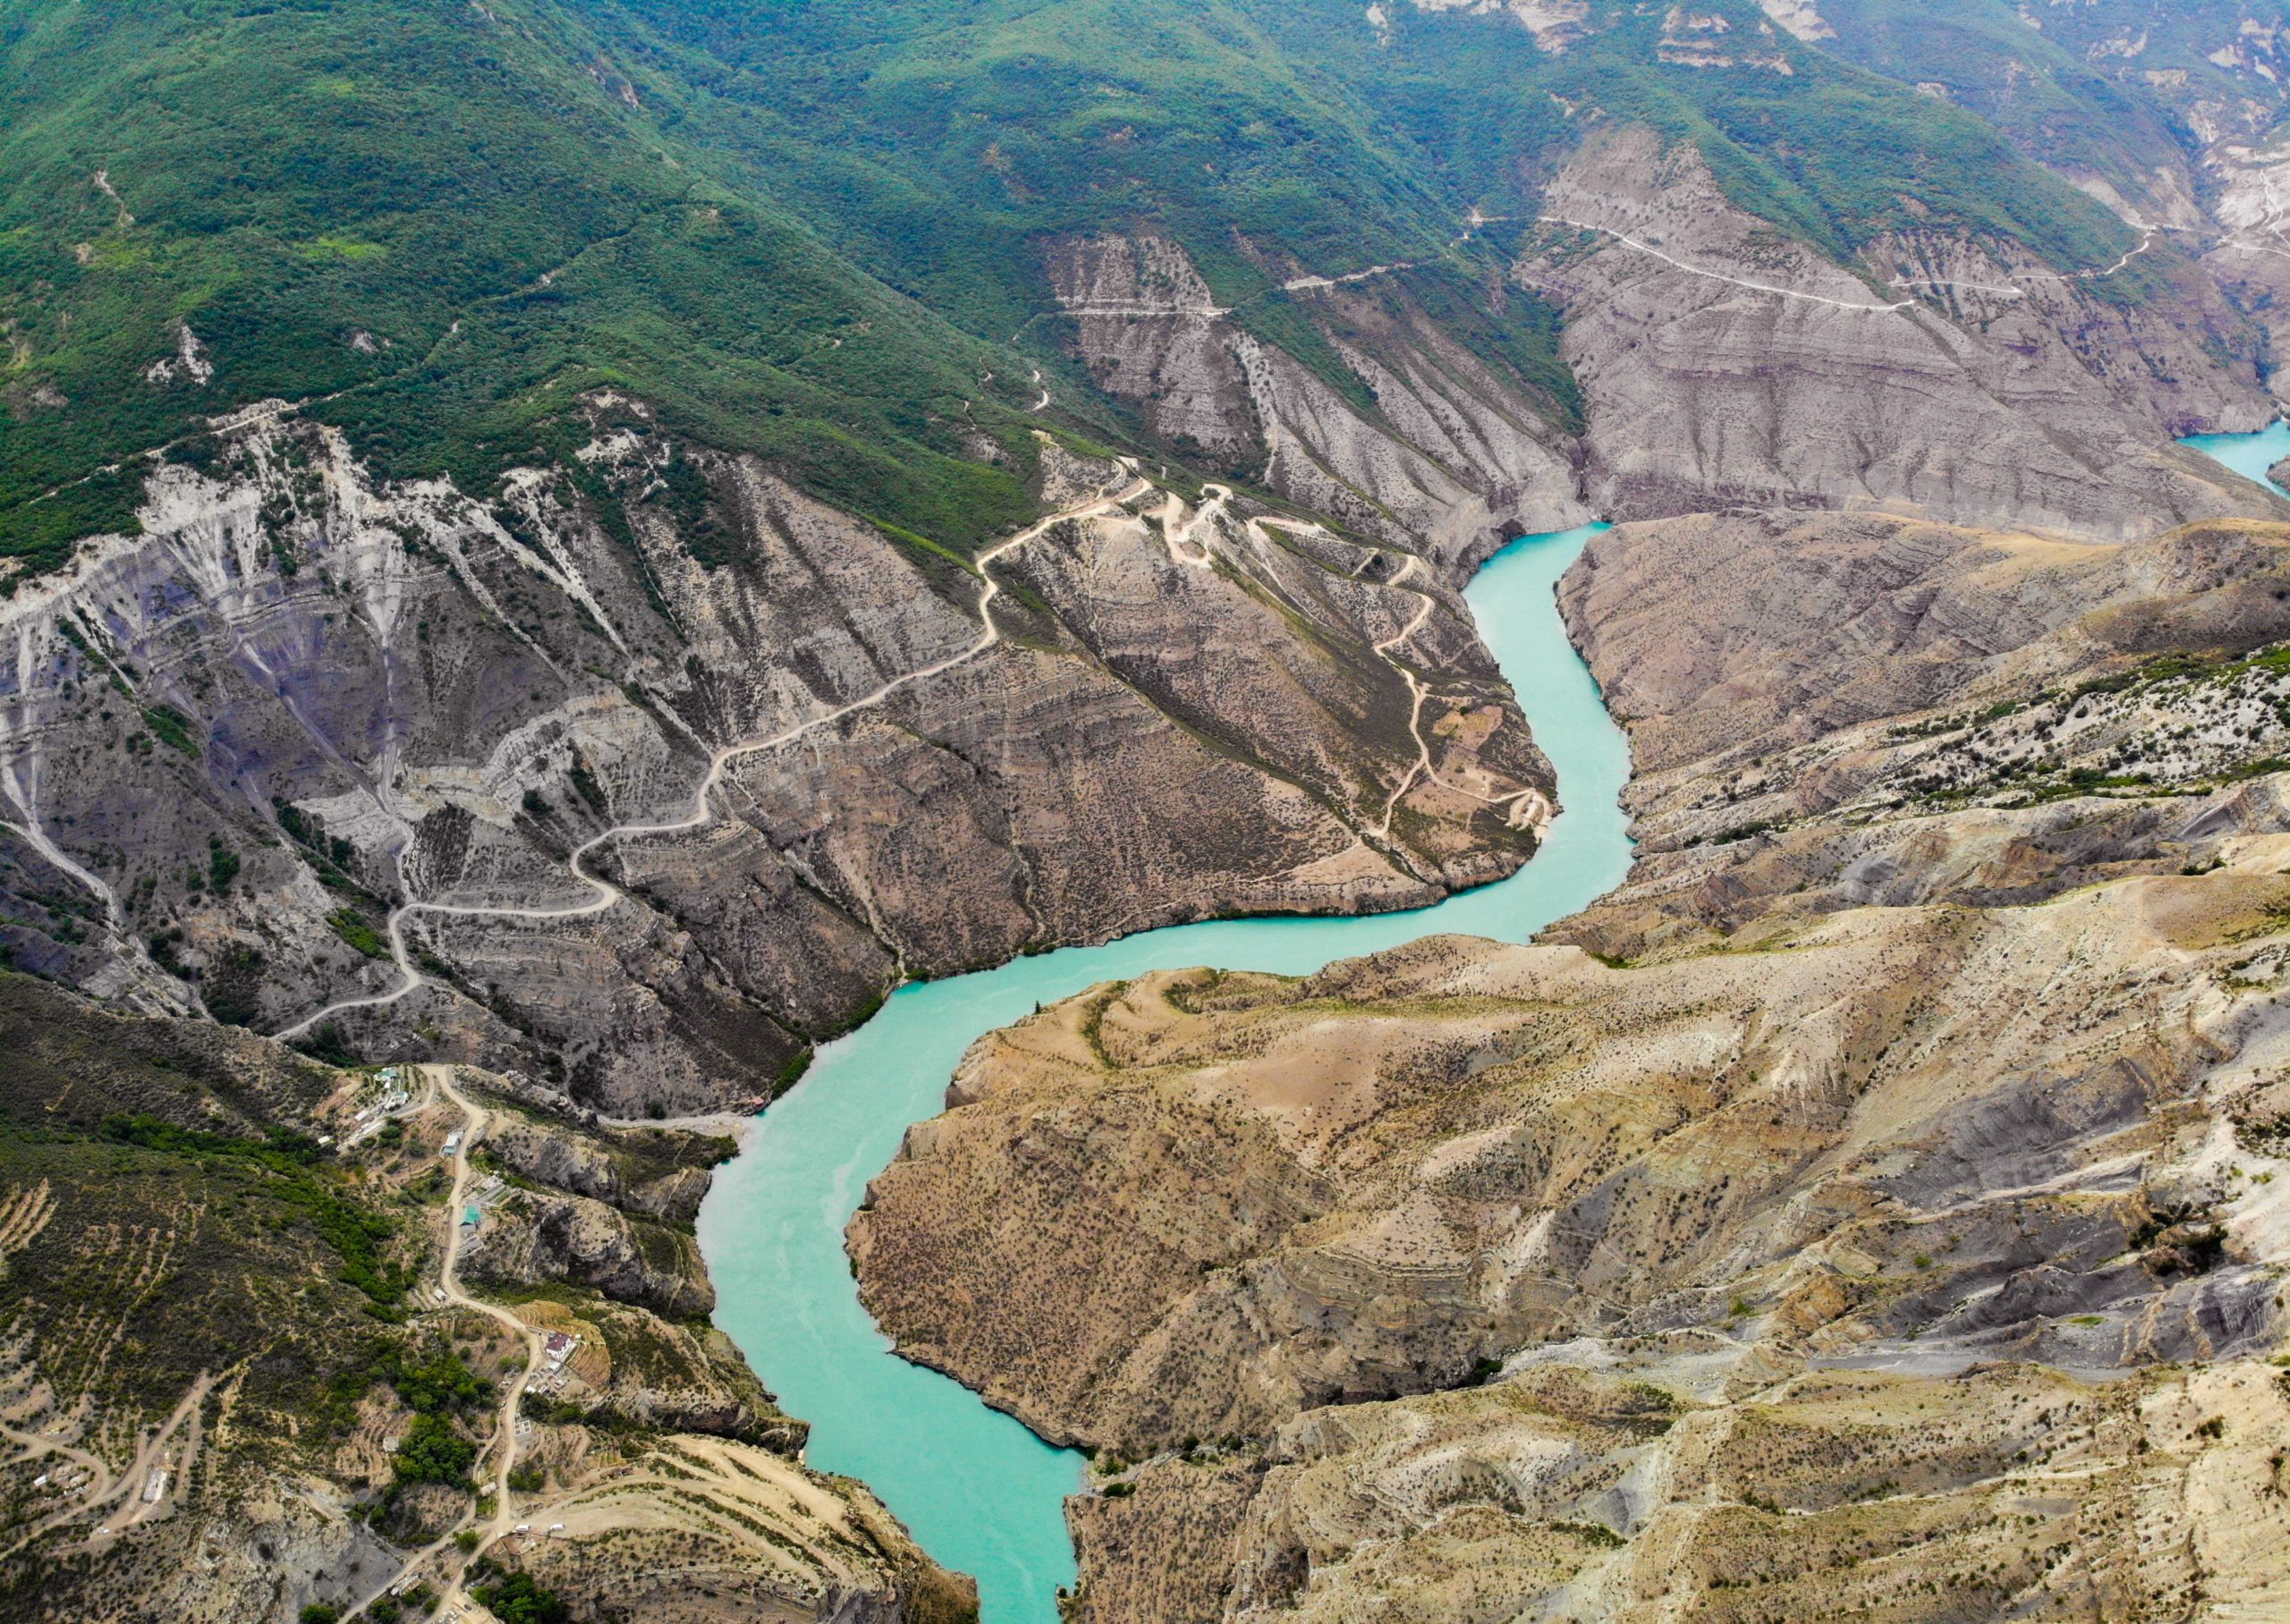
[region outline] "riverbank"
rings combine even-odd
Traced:
[[[1895,1610],[1905,1591],[1994,1612],[2041,1589],[2170,1596],[2192,1571],[2258,1595],[2277,1581],[2249,1552],[2277,1518],[2255,1510],[2278,1323],[2280,1062],[2278,937],[2290,701],[2290,525],[2212,520],[2118,546],[2074,546],[1887,514],[1731,513],[1631,527],[1593,542],[1564,603],[1639,751],[1640,859],[1623,885],[1529,948],[1448,936],[1336,966],[1313,978],[1157,972],[1092,989],[998,1030],[963,1060],[958,1107],[914,1133],[851,1232],[867,1298],[904,1349],[1098,1456],[1098,1493],[1068,1502],[1086,1581],[1076,1624],[1257,1617],[1662,1619],[1688,1597],[1752,1588],[1794,1617]],[[2198,1556],[2127,1568],[2097,1535],[2131,1505],[2170,1502],[2189,1515],[2152,1549]],[[2099,1434],[2058,1422],[2088,1400]]]
[[[805,1080],[762,1117],[739,1156],[720,1170],[700,1218],[700,1239],[720,1298],[717,1318],[788,1410],[810,1423],[810,1464],[866,1480],[941,1563],[977,1577],[988,1624],[1054,1624],[1056,1590],[1074,1578],[1063,1501],[1081,1484],[1080,1458],[1051,1447],[950,1379],[898,1358],[856,1298],[842,1235],[870,1178],[891,1160],[909,1124],[937,1112],[953,1068],[977,1036],[1090,985],[1155,969],[1203,964],[1293,975],[1434,933],[1456,932],[1517,941],[1585,905],[1627,873],[1630,845],[1618,797],[1628,776],[1628,749],[1567,638],[1555,606],[1555,583],[1599,526],[1516,540],[1488,561],[1465,595],[1558,777],[1563,808],[1534,859],[1512,877],[1420,910],[1361,918],[1246,919],[1181,926],[1020,960],[987,972],[900,989],[863,1028],[822,1050]]]

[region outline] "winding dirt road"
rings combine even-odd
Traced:
[[[494,1433],[480,1453],[479,1462],[496,1456],[488,1477],[496,1509],[490,1520],[480,1525],[469,1514],[431,1543],[411,1555],[396,1573],[344,1611],[344,1621],[360,1617],[374,1601],[417,1576],[468,1529],[477,1526],[479,1536],[471,1560],[511,1531],[516,1520],[509,1479],[516,1461],[516,1421],[523,1395],[544,1354],[541,1334],[504,1308],[469,1294],[460,1284],[458,1271],[462,1248],[461,1216],[471,1178],[470,1155],[491,1121],[491,1113],[471,1102],[455,1085],[452,1066],[431,1064],[419,1068],[432,1090],[462,1110],[462,1120],[446,1214],[447,1229],[437,1282],[447,1306],[473,1311],[496,1322],[523,1343],[526,1354],[522,1368],[503,1387]],[[467,1562],[443,1578],[434,1616],[446,1616],[460,1599]]]
[[[410,901],[391,911],[386,935],[401,982],[388,992],[337,1001],[271,1035],[283,1041],[300,1036],[333,1016],[353,1010],[383,1007],[400,1002],[426,983],[412,963],[404,932],[406,920],[416,913],[452,918],[562,919],[598,914],[623,899],[620,889],[582,867],[586,858],[604,846],[632,837],[686,832],[704,825],[716,816],[710,799],[730,763],[742,757],[780,748],[880,703],[903,689],[977,658],[1002,640],[990,607],[1002,590],[990,574],[991,563],[1068,520],[1100,515],[1151,490],[1150,481],[1134,476],[1134,460],[1123,459],[1132,482],[1117,493],[1098,495],[1060,510],[978,555],[977,568],[981,582],[977,608],[983,628],[978,639],[965,649],[888,681],[864,696],[765,738],[745,740],[717,749],[694,794],[692,810],[682,817],[661,822],[623,824],[607,829],[574,848],[567,859],[567,868],[594,893],[585,901],[550,907]]]
[[[471,918],[570,919],[599,914],[624,899],[622,890],[583,867],[591,853],[628,838],[688,832],[705,825],[717,816],[712,796],[734,760],[780,748],[883,702],[902,690],[979,657],[1003,640],[991,607],[1002,590],[989,571],[993,563],[1066,521],[1111,513],[1152,490],[1152,482],[1137,474],[1135,459],[1123,458],[1129,484],[1069,504],[978,555],[980,637],[967,647],[880,684],[868,694],[773,733],[717,749],[693,794],[691,811],[679,818],[615,825],[576,846],[565,859],[568,871],[592,892],[585,901],[547,906],[411,901],[391,911],[386,930],[399,982],[388,991],[335,1001],[272,1035],[291,1041],[341,1012],[394,1005],[427,984],[413,964],[406,935],[406,922],[416,915]],[[1395,654],[1426,622],[1436,602],[1431,594],[1407,584],[1423,566],[1412,554],[1386,585],[1420,598],[1419,609],[1400,631],[1372,645],[1373,651],[1399,674],[1412,696],[1410,727],[1419,758],[1390,795],[1374,834],[1387,842],[1397,805],[1420,777],[1455,794],[1502,809],[1514,822],[1523,806],[1532,817],[1548,812],[1548,799],[1532,787],[1499,797],[1488,795],[1439,777],[1420,723],[1430,689]],[[1213,563],[1210,551],[1195,538],[1226,512],[1234,494],[1228,486],[1204,485],[1203,502],[1190,522],[1178,526],[1175,495],[1161,509],[1165,541],[1173,560],[1188,568],[1208,570]],[[1261,540],[1269,528],[1310,530],[1324,528],[1311,522],[1264,516],[1246,520]]]

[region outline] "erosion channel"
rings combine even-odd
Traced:
[[[891,1161],[907,1125],[940,1111],[946,1082],[966,1047],[980,1035],[1095,984],[1162,968],[1204,964],[1297,975],[1433,933],[1463,933],[1518,941],[1586,905],[1624,876],[1630,847],[1618,798],[1629,774],[1628,747],[1564,630],[1553,597],[1556,582],[1599,526],[1517,539],[1495,555],[1466,593],[1482,634],[1514,684],[1538,741],[1556,769],[1563,808],[1537,857],[1511,878],[1413,912],[1349,918],[1257,918],[1177,926],[1016,960],[992,970],[900,988],[861,1028],[821,1051],[805,1079],[756,1123],[739,1158],[721,1170],[699,1220],[700,1239],[719,1293],[717,1318],[788,1410],[811,1423],[807,1457],[814,1468],[865,1480],[940,1563],[977,1577],[987,1624],[1056,1624],[1056,1591],[1075,1577],[1062,1501],[1081,1484],[1079,1457],[1049,1446],[949,1378],[900,1359],[858,1301],[842,1237],[869,1179]]]

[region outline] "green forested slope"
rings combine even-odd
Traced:
[[[2080,5],[2047,7],[2031,28],[2023,6],[2003,0],[1822,0],[1821,13],[1835,35],[1823,50],[1902,81],[1936,87],[1955,103],[1994,123],[2023,149],[2057,167],[2108,180],[2135,197],[2179,141],[2201,142],[2203,124],[2192,109],[2254,107],[2264,120],[2278,114],[2285,93],[2280,80],[2215,59],[2242,38],[2244,22],[2268,31],[2290,26],[2290,3],[2279,0],[2099,0]]]
[[[0,470],[0,505],[181,433],[194,414],[250,400],[338,395],[322,410],[389,472],[447,471],[478,490],[501,462],[530,453],[538,428],[582,386],[617,381],[666,406],[710,441],[784,458],[806,482],[921,529],[971,537],[1020,512],[1018,481],[961,457],[951,425],[988,365],[979,346],[835,258],[755,185],[729,186],[623,99],[580,29],[546,4],[493,12],[443,0],[310,0],[293,6],[99,0],[10,9],[0,95],[0,306],[16,349]],[[150,385],[143,368],[173,351],[179,319],[206,344],[212,381]],[[52,553],[70,524],[15,514],[8,539]]]
[[[1553,55],[1508,17],[1389,7],[1382,34],[1347,0],[25,0],[0,15],[0,302],[9,349],[0,379],[0,549],[51,566],[79,533],[126,521],[138,480],[100,468],[194,429],[201,415],[267,397],[310,402],[388,474],[445,473],[479,492],[505,463],[564,450],[553,428],[564,402],[595,384],[624,385],[709,444],[764,453],[829,500],[963,548],[1025,512],[1027,371],[1061,364],[1039,259],[1050,235],[1149,223],[1181,238],[1218,292],[1275,343],[1314,344],[1268,290],[1290,268],[1332,273],[1390,260],[1451,263],[1458,300],[1494,271],[1487,243],[1457,243],[1466,211],[1530,212],[1539,178],[1592,125],[1630,120],[1699,144],[1736,199],[1836,256],[1912,220],[2014,237],[2063,267],[2111,258],[2132,240],[2113,216],[2016,155],[1986,120],[1781,35],[1760,46],[1790,69],[1689,67],[1664,58],[1662,8],[1594,7],[1593,31]],[[1058,408],[1110,438],[1134,434],[1116,408],[1060,372]],[[212,377],[148,376],[174,351],[187,323]],[[1735,30],[1771,33],[1753,0],[1713,0]]]

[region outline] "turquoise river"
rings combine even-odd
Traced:
[[[908,1124],[937,1112],[955,1063],[977,1036],[1097,983],[1193,964],[1295,974],[1438,932],[1520,941],[1595,900],[1624,877],[1631,848],[1618,799],[1628,777],[1628,746],[1565,634],[1554,602],[1556,581],[1600,526],[1515,540],[1485,565],[1466,593],[1482,636],[1512,681],[1536,737],[1556,767],[1563,808],[1539,853],[1514,877],[1414,912],[1344,919],[1260,918],[1178,926],[1018,960],[997,969],[900,989],[860,1030],[823,1049],[803,1081],[756,1123],[741,1155],[722,1169],[700,1218],[700,1239],[720,1297],[717,1317],[790,1413],[812,1423],[807,1459],[818,1468],[865,1480],[938,1562],[978,1578],[985,1624],[1056,1624],[1056,1591],[1075,1578],[1061,1502],[1083,1483],[1081,1457],[1049,1446],[948,1378],[899,1359],[858,1301],[841,1237],[871,1177],[889,1163]],[[2187,444],[2263,485],[2269,465],[2290,453],[2290,422],[2256,434],[2194,436]]]
[[[700,1218],[700,1239],[720,1298],[717,1317],[789,1412],[810,1422],[809,1463],[867,1482],[938,1562],[978,1578],[985,1624],[1056,1624],[1056,1591],[1075,1577],[1061,1502],[1082,1484],[1081,1458],[1051,1447],[947,1377],[899,1359],[857,1299],[842,1237],[869,1179],[890,1162],[908,1124],[937,1112],[954,1065],[976,1036],[1090,985],[1163,968],[1203,965],[1296,974],[1435,933],[1464,933],[1517,942],[1596,899],[1624,876],[1631,850],[1618,798],[1629,774],[1628,747],[1564,630],[1554,597],[1556,579],[1599,526],[1515,540],[1481,569],[1466,593],[1481,633],[1514,684],[1537,740],[1556,769],[1562,808],[1537,856],[1513,877],[1412,912],[1336,919],[1271,918],[1187,925],[1019,960],[995,969],[900,988],[862,1028],[821,1050],[803,1081],[758,1121],[739,1156],[721,1169]]]

